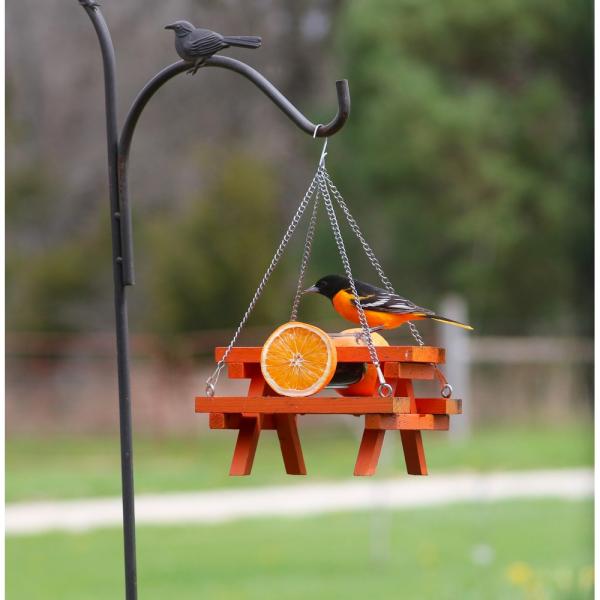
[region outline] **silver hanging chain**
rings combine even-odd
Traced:
[[[338,204],[344,213],[350,227],[358,239],[371,263],[377,272],[382,282],[389,292],[396,293],[388,277],[386,276],[382,267],[374,252],[367,242],[341,194],[333,182],[325,167],[323,171],[329,187]]]
[[[367,242],[341,194],[331,179],[325,167],[323,169],[328,185],[338,204],[344,213],[350,227],[355,234],[372,265],[377,272],[382,283],[389,292],[396,294],[394,287],[388,277],[386,276],[382,267],[374,252]],[[424,346],[425,342],[413,322],[409,321],[407,323],[411,334],[419,346]]]
[[[379,382],[378,393],[383,397],[388,397],[392,395],[393,391],[392,386],[386,382],[381,367],[374,344],[372,340],[371,333],[363,308],[360,302],[359,297],[352,274],[350,264],[341,233],[333,204],[329,192],[323,164],[318,171],[319,185],[334,237],[344,268],[347,277],[354,297],[361,327],[363,331],[363,336],[366,342],[372,363],[377,371]]]
[[[377,272],[381,281],[388,291],[395,294],[395,290],[389,279],[385,274],[381,265],[374,252],[364,237],[358,225],[341,194],[331,179],[326,169],[325,165],[323,165],[321,171],[326,180],[329,187],[338,204],[344,213],[350,227],[355,234],[372,265]],[[431,363],[442,379],[443,384],[441,391],[442,396],[446,398],[450,398],[454,389],[445,379],[439,368],[435,363]],[[408,321],[407,324],[411,334],[419,346],[423,347],[425,343],[419,331],[412,321]]]
[[[310,257],[313,243],[316,226],[320,197],[318,190],[315,196],[313,209],[310,220],[306,236],[297,287],[290,316],[290,321],[296,321],[299,307],[303,291],[303,284],[306,271]]]
[[[230,353],[272,274],[277,266],[307,207],[317,191],[306,237],[299,278],[291,313],[290,320],[296,320],[302,292],[302,287],[311,252],[316,226],[319,202],[319,191],[323,198],[336,244],[354,296],[357,300],[356,305],[360,323],[372,363],[376,368],[380,385],[378,389],[380,396],[387,397],[393,393],[392,387],[385,380],[362,305],[360,303],[334,207],[329,192],[331,192],[345,215],[349,225],[357,237],[371,263],[388,291],[395,293],[393,286],[385,274],[373,251],[366,241],[356,221],[353,217],[341,194],[333,183],[325,167],[327,137],[324,144],[318,168],[272,259],[270,264],[263,276],[247,309],[222,357],[213,372],[206,381],[206,395],[210,397],[214,396],[216,385],[226,360]],[[407,322],[411,333],[419,345],[423,346],[424,342],[413,322]],[[450,397],[453,388],[447,383],[442,390],[443,397]]]
[[[294,233],[304,213],[318,186],[319,169],[318,169],[286,231],[275,253],[269,266],[263,276],[247,309],[222,357],[218,363],[214,371],[209,377],[206,382],[206,395],[210,397],[214,396],[215,388],[220,374],[231,351],[265,287],[283,254],[286,247]]]
[[[296,321],[297,315],[303,292],[303,283],[311,252],[315,229],[320,195],[320,191],[318,189],[314,201],[313,210],[307,232],[303,253],[296,291],[290,316],[290,321]],[[327,153],[328,138],[325,139],[318,165],[318,169],[324,166],[325,160]],[[317,125],[314,131],[313,138],[315,138],[320,125]]]

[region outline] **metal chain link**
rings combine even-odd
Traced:
[[[333,182],[325,167],[324,174],[330,189],[338,204],[344,213],[350,227],[358,239],[371,263],[377,272],[382,282],[389,292],[396,293],[388,277],[386,276],[382,267],[374,252],[364,237],[356,221],[352,215],[346,203],[341,194]]]
[[[265,287],[269,279],[282,256],[286,247],[297,227],[305,210],[313,196],[317,188],[319,175],[319,168],[315,175],[287,229],[275,253],[269,266],[263,276],[247,309],[222,357],[218,363],[214,371],[206,382],[206,395],[212,398],[221,371],[225,364],[226,359],[231,351]]]
[[[322,196],[337,247],[356,302],[357,311],[371,360],[377,371],[379,382],[379,395],[390,396],[393,391],[391,386],[385,381],[366,317],[358,295],[352,274],[350,264],[331,197],[330,190],[343,212],[350,227],[355,234],[383,284],[389,292],[396,293],[390,280],[385,274],[381,265],[362,233],[341,194],[331,179],[325,165],[325,161],[327,142],[326,138],[318,168],[272,259],[270,264],[263,276],[247,309],[222,357],[211,375],[206,382],[206,395],[212,397],[221,371],[224,367],[225,362],[271,276],[280,260],[308,205],[317,191],[306,237],[297,288],[293,303],[290,320],[296,320],[302,292],[302,286],[310,255],[314,238],[320,195]],[[424,341],[413,322],[407,322],[412,336],[420,346],[424,346]],[[446,398],[452,393],[452,387],[446,383],[442,392]],[[445,396],[444,391],[450,392]]]
[[[318,181],[319,185],[334,237],[346,275],[349,280],[350,285],[355,301],[360,323],[372,363],[377,371],[380,384],[378,392],[382,396],[390,396],[393,391],[391,386],[385,381],[375,347],[372,340],[371,333],[362,305],[360,303],[359,297],[352,274],[350,264],[341,233],[333,204],[328,190],[326,177],[323,172],[323,167],[320,167],[318,174]]]
[[[416,341],[419,345],[424,347],[425,343],[420,333],[417,328],[412,321],[407,321],[407,324],[409,328],[411,334]]]
[[[344,213],[350,227],[355,234],[372,265],[377,272],[383,284],[389,292],[396,294],[394,287],[389,279],[385,274],[381,265],[374,252],[367,242],[341,194],[331,179],[324,164],[323,164],[322,171],[328,185],[338,204]],[[448,383],[438,365],[434,363],[430,363],[435,369],[442,384],[441,393],[443,397],[447,398],[451,397],[453,390],[452,385]],[[408,321],[407,324],[412,336],[421,348],[426,345],[419,331],[412,321]]]
[[[373,250],[367,242],[341,194],[333,182],[325,167],[323,167],[324,175],[331,190],[338,204],[344,213],[350,227],[355,234],[372,265],[377,272],[381,281],[389,292],[397,294],[391,282],[385,273]],[[413,322],[409,321],[407,324],[411,334],[419,346],[424,346],[425,342]]]
[[[316,226],[320,197],[318,191],[314,200],[314,204],[306,236],[297,287],[294,299],[290,316],[290,321],[296,321],[299,307],[303,291],[303,283],[311,252]]]

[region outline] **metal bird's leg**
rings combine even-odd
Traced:
[[[79,2],[83,7],[88,8],[94,9],[100,6],[99,2],[95,0],[79,0]]]
[[[364,332],[360,331],[350,333],[328,333],[329,336],[333,338],[340,337],[347,337],[351,335],[355,337],[359,341],[364,338]],[[369,328],[370,333],[378,332],[385,329],[385,327],[381,325],[373,327]]]
[[[361,332],[356,332],[353,334],[358,342],[361,340],[365,343],[367,343],[366,337],[364,331],[359,331]],[[381,325],[373,327],[369,327],[369,333],[371,334],[385,329],[385,327]]]
[[[196,74],[198,70],[202,67],[205,62],[207,58],[208,57],[204,57],[197,59],[194,64],[194,67],[190,68],[187,72],[187,74],[194,75]]]
[[[384,330],[386,328],[382,325],[378,325],[380,326],[369,327],[369,333],[371,334],[380,331]],[[362,332],[361,331],[358,335],[361,337],[364,337],[364,333]]]

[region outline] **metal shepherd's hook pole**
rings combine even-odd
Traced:
[[[185,70],[193,74],[206,67],[219,67],[236,72],[252,82],[293,122],[306,133],[316,137],[329,137],[341,129],[350,115],[350,98],[347,80],[336,81],[338,105],[337,115],[326,125],[316,125],[308,119],[262,75],[243,62],[225,56],[212,56],[218,51],[231,45],[252,48],[260,46],[260,39],[253,36],[224,36],[208,30],[195,29],[188,21],[178,21],[167,27],[177,32],[176,50],[184,59],[161,70],[144,86],[134,101],[126,117],[119,137],[116,103],[116,69],[114,48],[108,27],[96,0],[78,0],[93,24],[101,49],[104,73],[110,207],[118,377],[123,513],[126,600],[137,600],[137,592],[132,429],[127,301],[126,287],[134,284],[132,228],[127,175],[129,154],[135,128],[144,108],[153,95],[168,81]],[[200,36],[202,41],[200,54],[194,43]]]

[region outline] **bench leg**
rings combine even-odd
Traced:
[[[401,430],[400,433],[406,463],[407,473],[413,475],[426,475],[428,474],[424,450],[421,431],[407,430]]]
[[[378,461],[380,456],[385,433],[385,430],[369,429],[365,429],[362,438],[355,466],[354,473],[355,476],[368,476],[372,475],[376,472]]]
[[[292,475],[306,475],[307,471],[305,465],[297,427],[297,416],[290,414],[279,414],[275,416],[275,424],[277,431],[286,473]]]
[[[258,416],[256,417],[242,417],[229,475],[233,476],[245,476],[251,473],[253,463],[260,434],[260,420]]]

